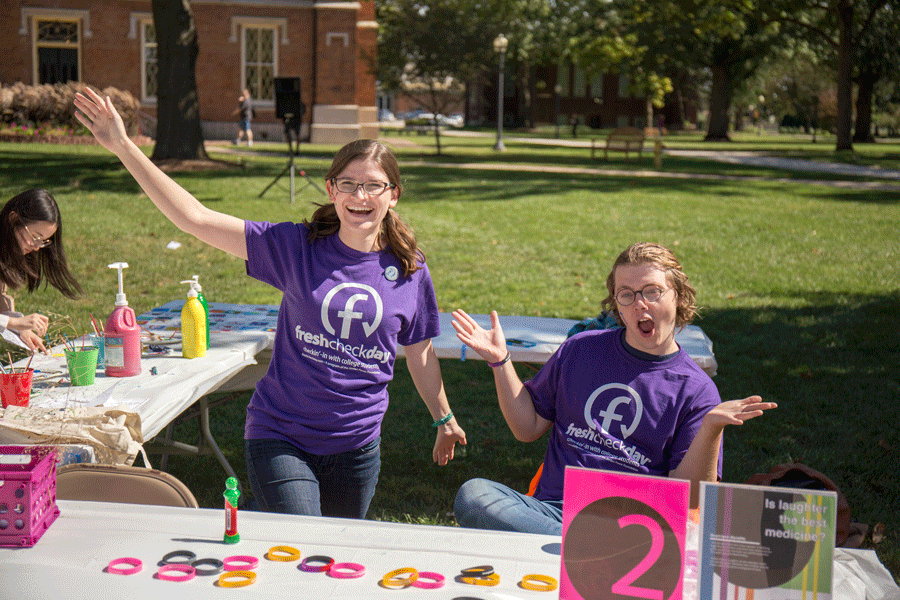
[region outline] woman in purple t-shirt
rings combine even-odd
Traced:
[[[439,334],[437,303],[428,271],[413,234],[393,212],[402,192],[396,158],[380,143],[370,140],[351,142],[339,151],[325,180],[329,200],[305,223],[255,223],[209,209],[156,167],[126,135],[123,123],[110,101],[89,90],[76,96],[77,117],[93,134],[98,142],[118,157],[154,203],[179,229],[246,261],[248,274],[279,288],[283,293],[272,357],[266,376],[259,382],[248,407],[245,444],[249,480],[260,508],[271,512],[364,518],[375,489],[380,468],[380,426],[387,404],[387,383],[391,379],[398,344],[402,345],[411,376],[434,421],[436,436],[432,459],[444,466],[454,456],[455,443],[465,444],[465,435],[450,410],[431,338]]]
[[[525,495],[498,483],[482,479],[469,480],[459,489],[454,507],[457,520],[466,527],[561,535],[563,475],[567,465],[672,477],[692,482],[692,504],[696,506],[700,481],[716,481],[721,475],[721,449],[724,426],[739,425],[776,406],[756,396],[722,403],[712,381],[674,341],[675,330],[689,323],[695,314],[694,292],[673,253],[658,244],[634,244],[619,255],[608,278],[604,308],[611,308],[624,330],[584,331],[567,340],[531,381],[522,383],[513,367],[496,311],[491,313],[491,330],[484,330],[462,310],[455,311],[453,325],[460,340],[478,352],[493,369],[501,412],[517,440],[531,442],[550,432],[542,473],[534,496]]]

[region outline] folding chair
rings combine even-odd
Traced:
[[[94,501],[199,508],[197,500],[186,485],[170,474],[157,470],[131,466],[88,464],[66,464],[57,469],[56,498],[63,500]]]

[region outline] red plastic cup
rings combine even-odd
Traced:
[[[32,384],[33,368],[23,372],[0,373],[0,400],[2,400],[2,407],[15,406],[28,407]]]

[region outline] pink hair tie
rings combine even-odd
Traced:
[[[183,564],[167,564],[159,568],[156,575],[158,579],[167,581],[180,582],[188,581],[194,578],[196,573],[195,569],[189,565]],[[174,574],[173,572],[181,573],[179,574]]]
[[[333,564],[328,571],[329,576],[337,578],[357,578],[362,577],[365,573],[365,567],[357,563],[344,562]]]
[[[126,575],[132,575],[142,571],[142,561],[136,558],[124,557],[111,560],[107,568],[107,572],[111,574]],[[123,568],[118,565],[130,565],[130,567]]]
[[[259,562],[257,558],[251,556],[239,555],[237,556],[233,556],[223,559],[224,570],[228,571],[251,570],[256,568]]]
[[[436,589],[444,586],[445,578],[444,576],[433,572],[418,572],[418,578],[410,584],[414,587],[425,589]],[[430,581],[423,581],[423,579],[432,580]]]

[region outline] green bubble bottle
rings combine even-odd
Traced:
[[[238,499],[241,492],[237,489],[238,483],[237,479],[233,477],[229,477],[226,481],[226,489],[223,494],[225,501],[225,525],[224,544],[234,544],[240,542],[240,536],[237,530],[237,515]]]

